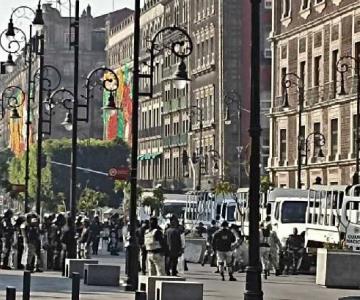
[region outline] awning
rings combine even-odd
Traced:
[[[148,153],[141,155],[138,156],[138,160],[151,160],[156,158],[160,156],[163,153],[158,152],[156,153]]]

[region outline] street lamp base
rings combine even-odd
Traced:
[[[251,266],[246,268],[246,286],[244,294],[244,300],[263,300],[263,293],[261,287],[261,268]]]

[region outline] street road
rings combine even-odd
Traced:
[[[263,281],[264,299],[269,300],[302,300],[306,299],[313,300],[336,300],[344,296],[360,296],[360,290],[329,289],[315,285],[315,276],[305,275],[297,275],[295,276],[282,276],[278,277],[272,276],[267,280]],[[237,282],[222,282],[219,275],[213,273],[213,269],[207,266],[203,267],[199,265],[189,264],[189,271],[185,275],[188,281],[195,281],[204,283],[204,300],[236,300],[243,299],[243,294],[245,283],[245,274],[236,273]],[[49,299],[57,299],[61,300],[69,299],[71,291],[71,280],[63,277],[57,272],[45,272],[32,274],[32,300]],[[121,288],[88,286],[81,284],[81,299],[86,300],[134,300],[134,295],[121,291]],[[0,270],[0,299],[5,299],[5,290],[7,285],[15,286],[20,296],[22,287],[22,271],[8,271]],[[111,264],[118,264],[124,266],[124,260],[123,256],[117,257],[112,257],[108,255],[103,255],[99,258],[102,263]],[[122,266],[122,275],[124,269]]]

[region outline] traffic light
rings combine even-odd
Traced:
[[[188,164],[188,158],[189,160],[188,154],[186,150],[183,150],[182,157],[182,162],[183,166],[189,165]]]

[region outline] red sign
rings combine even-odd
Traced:
[[[111,168],[108,173],[108,176],[114,178],[112,179],[123,180],[128,180],[130,175],[130,169],[127,167],[119,167],[117,168]]]

